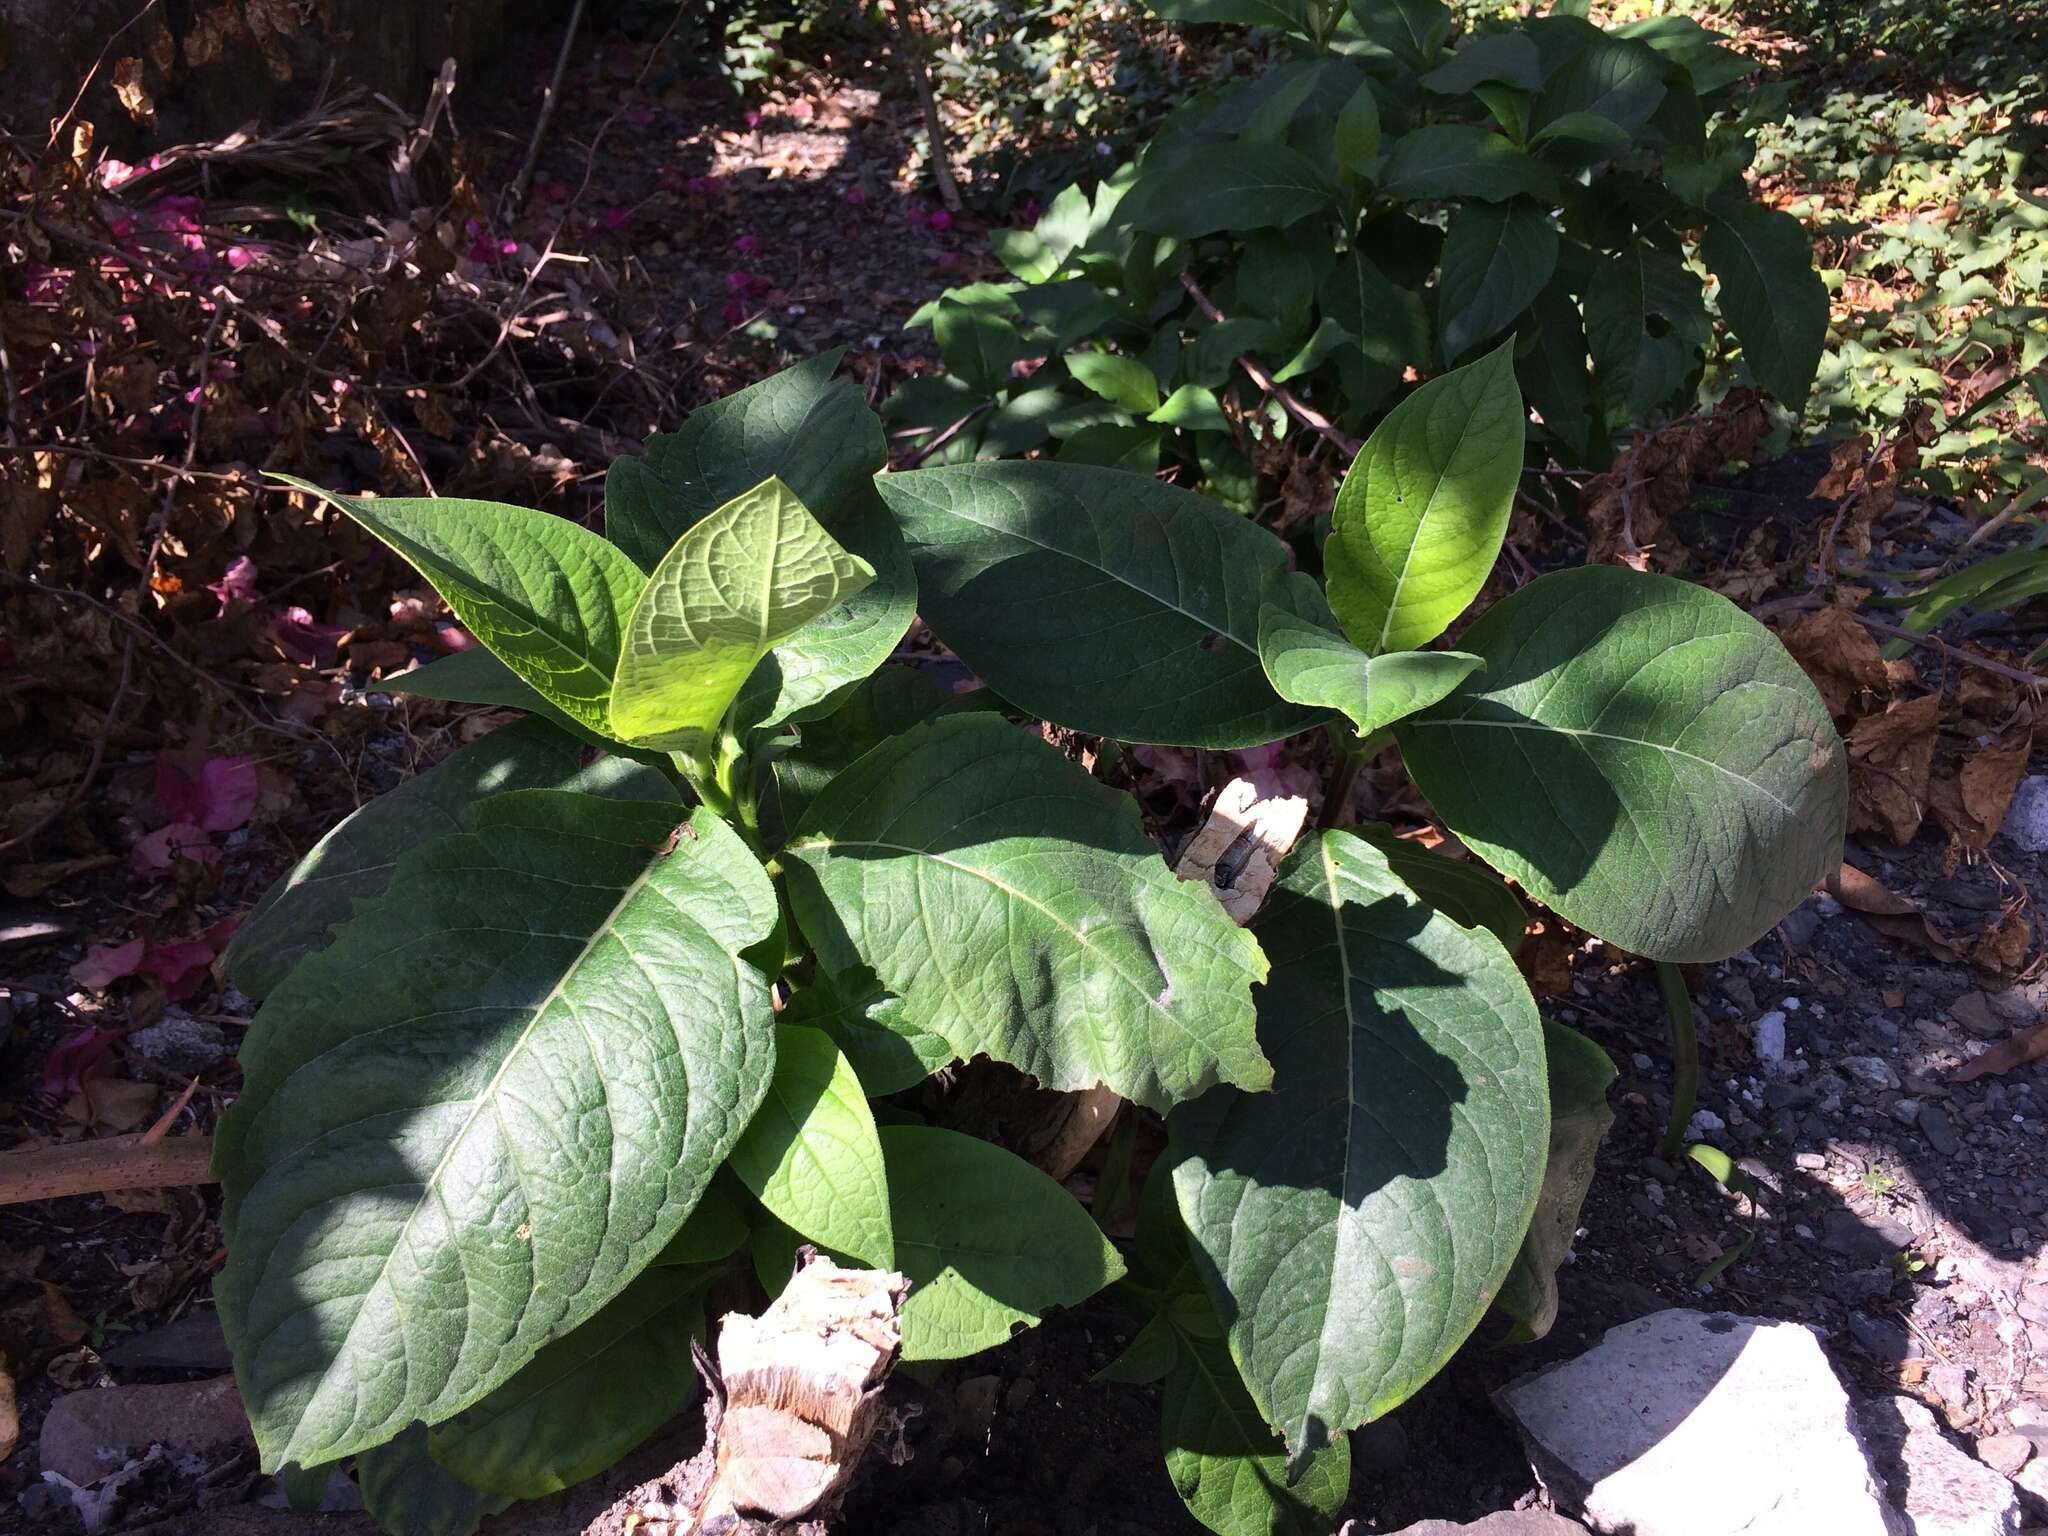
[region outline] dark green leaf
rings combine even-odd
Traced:
[[[1331,190],[1308,158],[1281,144],[1226,143],[1204,151],[1190,161],[1158,170],[1147,169],[1122,203],[1119,212],[1137,228],[1184,240],[1226,231],[1244,231],[1288,225],[1331,204]]]
[[[1160,405],[1159,383],[1149,368],[1139,360],[1105,352],[1085,351],[1069,354],[1065,360],[1076,380],[1097,395],[1136,415],[1144,416]]]
[[[1261,1035],[1276,1060],[1271,1094],[1218,1091],[1176,1111],[1170,1122],[1178,1200],[1201,1269],[1253,1398],[1298,1458],[1401,1403],[1442,1366],[1489,1306],[1519,1247],[1535,1203],[1548,1133],[1541,1019],[1512,960],[1490,933],[1465,928],[1417,901],[1375,848],[1343,832],[1323,832],[1296,849],[1253,927],[1275,962],[1260,1001]]]
[[[1826,286],[1813,267],[1810,243],[1804,226],[1793,215],[1751,203],[1738,190],[1717,197],[1709,211],[1702,253],[1708,267],[1720,281],[1716,303],[1739,339],[1752,376],[1796,413],[1803,408],[1825,344],[1829,312]]]
[[[1002,315],[985,308],[970,307],[942,297],[933,320],[933,331],[945,366],[977,391],[992,395],[1008,385],[1012,364],[1032,350],[1015,325]]]
[[[1446,95],[1464,94],[1485,83],[1499,83],[1525,90],[1535,90],[1542,82],[1541,62],[1535,43],[1522,32],[1505,31],[1468,38],[1451,58],[1425,75],[1420,82],[1425,88]]]
[[[1710,31],[1686,15],[1652,16],[1614,28],[1616,35],[1642,42],[1677,63],[1687,74],[1694,90],[1703,97],[1756,73],[1762,66],[1758,61],[1719,42],[1720,34]]]
[[[1846,805],[1845,754],[1818,693],[1770,632],[1718,594],[1674,579],[1594,565],[1543,576],[1493,607],[1460,640],[1487,661],[1487,671],[1447,703],[1396,728],[1415,782],[1463,842],[1568,920],[1627,951],[1672,962],[1721,959],[1760,936],[1838,866]]]
[[[1602,261],[1585,291],[1584,322],[1593,362],[1595,393],[1616,425],[1647,420],[1658,413],[1696,367],[1712,332],[1699,282],[1679,259],[1635,241],[1612,259]]]
[[[1502,203],[1463,206],[1452,218],[1443,253],[1439,295],[1439,320],[1445,359],[1453,359],[1511,326],[1550,281],[1558,262],[1559,238],[1549,213],[1525,201]]]
[[[543,696],[492,652],[479,646],[440,657],[426,665],[372,682],[365,691],[523,710],[537,715],[589,745],[615,749],[619,745],[587,727]]]
[[[1500,202],[1519,195],[1529,195],[1543,202],[1555,199],[1557,188],[1551,172],[1500,135],[1478,127],[1456,124],[1433,124],[1409,132],[1394,142],[1381,172],[1378,195],[1398,201],[1442,201],[1466,198]]]
[[[1572,460],[1584,462],[1594,459],[1592,381],[1588,370],[1589,349],[1578,304],[1560,283],[1554,282],[1537,297],[1522,327],[1523,342],[1518,343],[1517,377],[1529,402],[1540,416],[1545,430],[1567,449]]]
[[[1309,0],[1144,0],[1147,7],[1159,16],[1171,20],[1207,23],[1227,23],[1272,27],[1295,32],[1305,32]]]
[[[1350,0],[1350,10],[1367,38],[1385,48],[1413,71],[1430,69],[1442,52],[1454,20],[1449,7],[1437,0]]]
[[[1385,855],[1391,871],[1424,902],[1467,928],[1483,928],[1492,933],[1512,956],[1519,951],[1527,929],[1527,912],[1511,889],[1494,872],[1475,860],[1458,859],[1431,851],[1418,842],[1399,838],[1386,824],[1376,823],[1350,829]]]
[[[1259,950],[1199,885],[1176,880],[1141,826],[1135,802],[1099,784],[1050,745],[993,715],[974,714],[938,719],[886,742],[836,777],[813,804],[785,854],[794,917],[830,974],[865,965],[902,1002],[909,1027],[941,1036],[961,1058],[988,1053],[1056,1088],[1111,1087],[1126,1097],[1158,1109],[1223,1080],[1258,1089],[1269,1074],[1253,1040],[1249,985],[1265,974]]]
[[[561,1491],[608,1468],[689,1404],[698,1386],[689,1342],[704,1333],[704,1291],[716,1272],[659,1265],[644,1272],[591,1319],[546,1347],[488,1396],[428,1432],[430,1457],[473,1487],[529,1500]]]
[[[1569,117],[1581,115],[1601,119],[1632,136],[1643,128],[1664,98],[1666,63],[1651,47],[1611,34],[1605,34],[1579,51],[1549,78],[1536,98],[1531,120],[1539,135],[1546,126]]]
[[[1098,424],[1085,427],[1065,439],[1056,457],[1060,463],[1090,465],[1150,476],[1158,467],[1162,435],[1155,427],[1135,425]]]
[[[881,477],[880,488],[904,533],[916,566],[923,618],[960,659],[1004,698],[1041,718],[1125,741],[1227,747],[1253,746],[1305,728],[1316,718],[1274,695],[1257,660],[1257,607],[1275,588],[1288,583],[1286,548],[1277,538],[1202,498],[1141,476],[1076,465],[1029,462],[949,467]]]
[[[507,1496],[487,1493],[466,1484],[430,1457],[426,1426],[414,1424],[390,1442],[366,1450],[356,1458],[356,1472],[366,1510],[388,1536],[471,1536],[485,1516],[500,1512],[513,1501]]]
[[[1390,369],[1426,368],[1434,362],[1430,323],[1421,294],[1392,282],[1361,249],[1347,251],[1321,285],[1319,296],[1323,311],[1355,338],[1366,357]]]
[[[472,832],[447,835],[403,856],[381,901],[352,919],[270,995],[242,1047],[243,1090],[215,1136],[230,1254],[215,1290],[264,1465],[334,1459],[379,1443],[417,1419],[440,1421],[478,1400],[613,1297],[675,1234],[767,1089],[774,1028],[765,981],[736,955],[772,930],[778,909],[768,877],[734,832],[701,808],[665,855],[677,809],[532,789],[484,800]]]
[[[1604,1051],[1584,1036],[1563,1025],[1546,1021],[1545,1034],[1551,1113],[1550,1149],[1535,1215],[1496,1305],[1516,1323],[1515,1338],[1526,1342],[1545,1336],[1555,1320],[1558,1306],[1557,1272],[1572,1246],[1583,1202],[1593,1177],[1598,1144],[1615,1118],[1605,1096],[1617,1073]]]
[[[853,1066],[868,1094],[879,1098],[913,1086],[956,1059],[953,1048],[937,1036],[905,1024],[902,1001],[888,993],[865,967],[855,967],[836,976],[822,972],[795,992],[783,1015],[785,1023],[814,1027],[829,1035]]]
[[[887,1161],[899,1266],[913,1284],[901,1314],[903,1359],[958,1359],[1006,1342],[1021,1325],[1035,1325],[1051,1309],[1076,1305],[1123,1275],[1123,1262],[1077,1201],[1049,1177],[1000,1147],[966,1135],[929,1126],[884,1126],[879,1134]]]
[[[558,788],[629,800],[674,801],[675,790],[661,772],[612,756],[584,764],[587,753],[578,743],[542,721],[526,721],[494,731],[368,803],[332,828],[294,868],[276,882],[240,925],[224,957],[230,981],[253,1000],[263,1000],[301,959],[325,946],[333,929],[383,893],[401,855],[445,833],[470,830],[478,803],[486,796],[518,789]]]

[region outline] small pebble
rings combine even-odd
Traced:
[[[1827,1160],[1824,1154],[1813,1152],[1802,1152],[1795,1155],[1795,1166],[1804,1171],[1823,1171],[1827,1165]]]

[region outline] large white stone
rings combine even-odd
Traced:
[[[1534,1465],[1560,1507],[1605,1536],[1905,1536],[1859,1439],[1853,1409],[1811,1330],[1798,1324],[1674,1308],[1614,1328],[1589,1352],[1502,1388],[1495,1401],[1519,1429]]]
[[[1928,1407],[1915,1399],[1899,1396],[1864,1403],[1859,1417],[1874,1461],[1904,1511],[1911,1536],[2013,1536],[2022,1529],[2020,1500],[2012,1482],[1945,1438]]]

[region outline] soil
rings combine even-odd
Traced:
[[[1349,1516],[1363,1533],[1424,1518],[1468,1519],[1539,1500],[1541,1490],[1487,1394],[1513,1376],[1581,1350],[1609,1326],[1670,1305],[1720,1308],[1811,1323],[1855,1391],[1918,1393],[1963,1437],[2004,1428],[2048,1381],[2048,1062],[1958,1083],[1954,1070],[1990,1040],[2037,1018],[2048,988],[1907,945],[1819,895],[1730,962],[1690,972],[1701,1044],[1700,1133],[1738,1160],[1751,1192],[1731,1193],[1699,1166],[1654,1155],[1673,1093],[1668,1023],[1650,969],[1587,942],[1544,1012],[1589,1034],[1620,1068],[1609,1132],[1550,1336],[1524,1349],[1501,1348],[1490,1327],[1414,1400],[1356,1436]],[[845,343],[877,393],[923,355],[901,322],[939,287],[982,272],[983,231],[965,215],[933,228],[931,197],[896,184],[913,107],[901,85],[871,65],[807,76],[750,124],[722,86],[644,77],[647,51],[606,38],[579,60],[539,171],[536,218],[630,250],[637,332],[691,353],[698,399],[744,384],[791,356]],[[1134,1321],[1098,1299],[974,1360],[899,1372],[887,1391],[900,1442],[866,1464],[840,1526],[910,1536],[1099,1536],[1193,1530],[1159,1458],[1157,1390],[1090,1382],[1128,1341]],[[222,1260],[217,1193],[208,1188],[0,1207],[0,1325],[21,1388],[22,1442],[0,1466],[0,1527],[70,1536],[78,1516],[38,1479],[36,1430],[57,1395],[108,1383],[188,1380],[219,1371],[218,1358],[187,1342],[186,1364],[120,1365],[124,1345],[209,1312],[208,1281]],[[444,752],[479,722],[389,711],[343,753],[312,744],[268,764],[290,786],[289,808],[229,842],[198,919],[241,912],[338,815]],[[140,902],[115,872],[0,913],[0,1013],[10,1100],[29,1107],[45,1054],[78,1026],[59,977]],[[1998,837],[1983,856],[1956,863],[1932,822],[1908,847],[1852,838],[1847,860],[1964,940],[2044,884],[2043,860]],[[224,1508],[272,1489],[247,1456],[166,1476],[114,1529],[230,1530]],[[200,1074],[191,1117],[208,1124],[235,1087],[229,1053],[246,1019],[246,1000],[210,984],[181,1008],[221,1039],[214,1061],[156,1060],[126,1049],[120,1072],[175,1092]],[[1815,465],[1807,459],[1720,485],[1698,505],[1736,535],[1767,520],[1811,538]],[[469,130],[499,146],[504,175],[553,51],[536,46]],[[692,1446],[694,1411],[589,1495],[553,1510],[562,1529]],[[110,776],[108,806],[145,796],[151,756],[136,752]],[[1782,1013],[1787,1060],[1774,1071],[1757,1055],[1756,1021]],[[1950,549],[1961,521],[1927,508],[1913,539]],[[540,1532],[542,1514],[515,1510],[485,1530]],[[1182,810],[1203,784],[1150,790]],[[1198,772],[1213,788],[1232,768],[1209,761]],[[1093,1190],[1093,1164],[1072,1181],[1084,1199]],[[282,1513],[247,1528],[291,1530]],[[340,1515],[319,1529],[367,1528]]]

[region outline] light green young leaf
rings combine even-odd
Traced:
[[[958,1359],[1007,1341],[1020,1324],[1034,1326],[1053,1308],[1076,1305],[1123,1275],[1123,1261],[1080,1204],[1055,1181],[1013,1154],[975,1137],[937,1128],[901,1125],[883,1127],[879,1135],[888,1166],[898,1265],[913,1283],[901,1315],[904,1360]]]
[[[1796,414],[1803,408],[1824,348],[1829,314],[1826,286],[1814,268],[1806,229],[1793,215],[1749,202],[1739,187],[1716,197],[1709,209],[1702,253],[1709,269],[1720,281],[1717,304],[1742,345],[1752,375]]]
[[[888,1182],[873,1117],[859,1078],[830,1036],[818,1029],[784,1024],[778,1028],[776,1070],[767,1097],[728,1158],[733,1171],[769,1211],[807,1239],[879,1270],[895,1265]]]
[[[1072,464],[1024,462],[950,467],[883,476],[878,485],[902,529],[918,574],[921,616],[962,661],[1007,701],[1043,719],[1128,742],[1234,747],[1256,745],[1309,727],[1317,717],[1275,696],[1257,661],[1258,604],[1290,580],[1285,545],[1265,530],[1209,500],[1142,476]]]
[[[1176,1190],[1195,1254],[1252,1397],[1298,1459],[1396,1406],[1437,1372],[1481,1318],[1513,1260],[1534,1209],[1548,1127],[1542,1021],[1513,961],[1490,934],[1465,928],[1418,902],[1372,846],[1342,832],[1324,832],[1296,849],[1253,927],[1275,962],[1260,1001],[1261,1033],[1276,1062],[1271,1094],[1217,1092],[1176,1110],[1169,1123]]]
[[[582,746],[543,721],[523,721],[491,733],[371,801],[331,828],[303,859],[273,885],[238,928],[224,958],[230,980],[252,1000],[263,1000],[302,958],[324,947],[333,929],[383,893],[402,854],[446,833],[471,829],[478,804],[487,797],[511,790],[548,788],[581,791],[614,799],[674,802],[677,794],[668,779],[656,770],[612,756],[585,765]]]
[[[1544,1337],[1555,1321],[1558,1307],[1557,1273],[1573,1243],[1584,1199],[1593,1177],[1598,1146],[1614,1118],[1605,1094],[1618,1073],[1604,1051],[1583,1035],[1563,1025],[1546,1020],[1545,1033],[1552,1118],[1548,1157],[1535,1215],[1497,1301],[1498,1309],[1516,1322],[1515,1338],[1523,1343]]]
[[[1201,385],[1186,384],[1177,388],[1167,400],[1148,416],[1148,420],[1192,431],[1229,431],[1229,424],[1213,391]]]
[[[1140,360],[1104,352],[1083,351],[1068,354],[1065,360],[1075,379],[1092,392],[1134,414],[1143,416],[1158,408],[1160,399],[1158,383],[1151,370]]]
[[[1459,124],[1432,124],[1413,130],[1394,141],[1380,175],[1379,196],[1398,201],[1443,201],[1466,198],[1500,202],[1522,194],[1544,202],[1555,198],[1558,188],[1551,172],[1500,135],[1478,127]]]
[[[1496,605],[1461,637],[1488,670],[1445,704],[1395,728],[1408,766],[1421,790],[1465,844],[1563,917],[1628,952],[1670,961],[1716,961],[1756,939],[1838,867],[1847,800],[1845,753],[1816,689],[1771,633],[1723,597],[1685,582],[1608,565],[1547,574]]]
[[[365,1508],[387,1536],[471,1536],[485,1516],[498,1513],[514,1501],[508,1496],[484,1492],[467,1484],[430,1457],[426,1427],[416,1423],[388,1443],[365,1449],[357,1458],[356,1473]]]
[[[1251,1398],[1223,1339],[1176,1332],[1178,1350],[1164,1384],[1161,1407],[1161,1433],[1168,1476],[1190,1513],[1217,1536],[1328,1536],[1349,1493],[1350,1469],[1349,1442],[1340,1436],[1310,1458],[1301,1473],[1290,1482],[1284,1449]]]
[[[1185,161],[1157,170],[1146,170],[1120,204],[1120,212],[1135,228],[1180,239],[1194,239],[1225,231],[1238,232],[1285,226],[1331,205],[1333,192],[1310,159],[1285,145],[1230,142],[1209,147]]]
[[[1140,823],[1135,802],[1098,783],[1051,746],[992,715],[967,713],[931,721],[885,743],[842,772],[814,802],[785,854],[794,917],[830,974],[865,966],[904,1003],[904,1022],[946,1040],[960,1058],[990,1054],[1061,1090],[1107,1085],[1128,1098],[1159,1109],[1225,1080],[1257,1091],[1270,1075],[1253,1039],[1250,985],[1266,973],[1258,947],[1197,884],[1175,880]]]
[[[1463,207],[1452,217],[1441,260],[1439,311],[1443,357],[1453,359],[1511,326],[1550,281],[1557,267],[1560,237],[1548,211],[1524,201],[1501,204],[1476,204]]]
[[[651,570],[694,524],[771,477],[781,480],[839,544],[874,568],[874,580],[779,644],[749,680],[738,714],[755,729],[806,718],[885,661],[915,616],[916,584],[899,536],[873,490],[873,476],[885,464],[889,448],[880,423],[855,383],[831,377],[841,353],[835,350],[691,412],[678,432],[650,437],[644,458],[616,460],[606,477],[606,532],[645,569]],[[992,289],[989,306],[1016,308],[1008,294]],[[967,408],[949,403],[942,426],[974,403],[970,389]],[[974,294],[992,285],[972,285],[951,296]]]
[[[1478,657],[1451,651],[1403,651],[1370,657],[1330,629],[1270,603],[1261,610],[1260,653],[1267,675],[1283,698],[1307,706],[1340,710],[1363,738],[1445,698],[1483,664]]]
[[[1325,556],[1329,600],[1346,634],[1370,655],[1417,647],[1440,635],[1482,588],[1504,538],[1524,455],[1525,419],[1509,342],[1477,361],[1425,383],[1382,419],[1351,466],[1339,490]]]
[[[725,714],[759,662],[773,647],[869,583],[874,568],[841,547],[782,482],[772,478],[695,524],[656,567],[631,615],[609,702],[612,734],[634,744],[671,752],[702,754],[713,743]]]
[[[698,1388],[690,1343],[705,1332],[704,1293],[715,1272],[662,1266],[648,1268],[590,1320],[544,1347],[529,1363],[480,1401],[428,1431],[431,1459],[473,1487],[516,1498],[542,1498],[604,1471],[688,1405]]]
[[[638,566],[603,538],[563,518],[535,510],[482,501],[341,497],[299,478],[274,476],[346,513],[412,564],[436,589],[471,633],[536,690],[587,728],[603,736],[611,735],[605,705],[629,614],[646,581]]]
[[[677,809],[532,789],[492,797],[477,808],[474,831],[441,837],[403,856],[384,893],[271,993],[242,1047],[243,1089],[214,1140],[230,1254],[215,1290],[264,1466],[329,1461],[378,1444],[416,1420],[439,1422],[484,1397],[551,1341],[597,1313],[675,1234],[767,1091],[775,1032],[765,980],[736,957],[774,928],[778,907],[768,876],[730,827],[700,808],[665,856]]]

